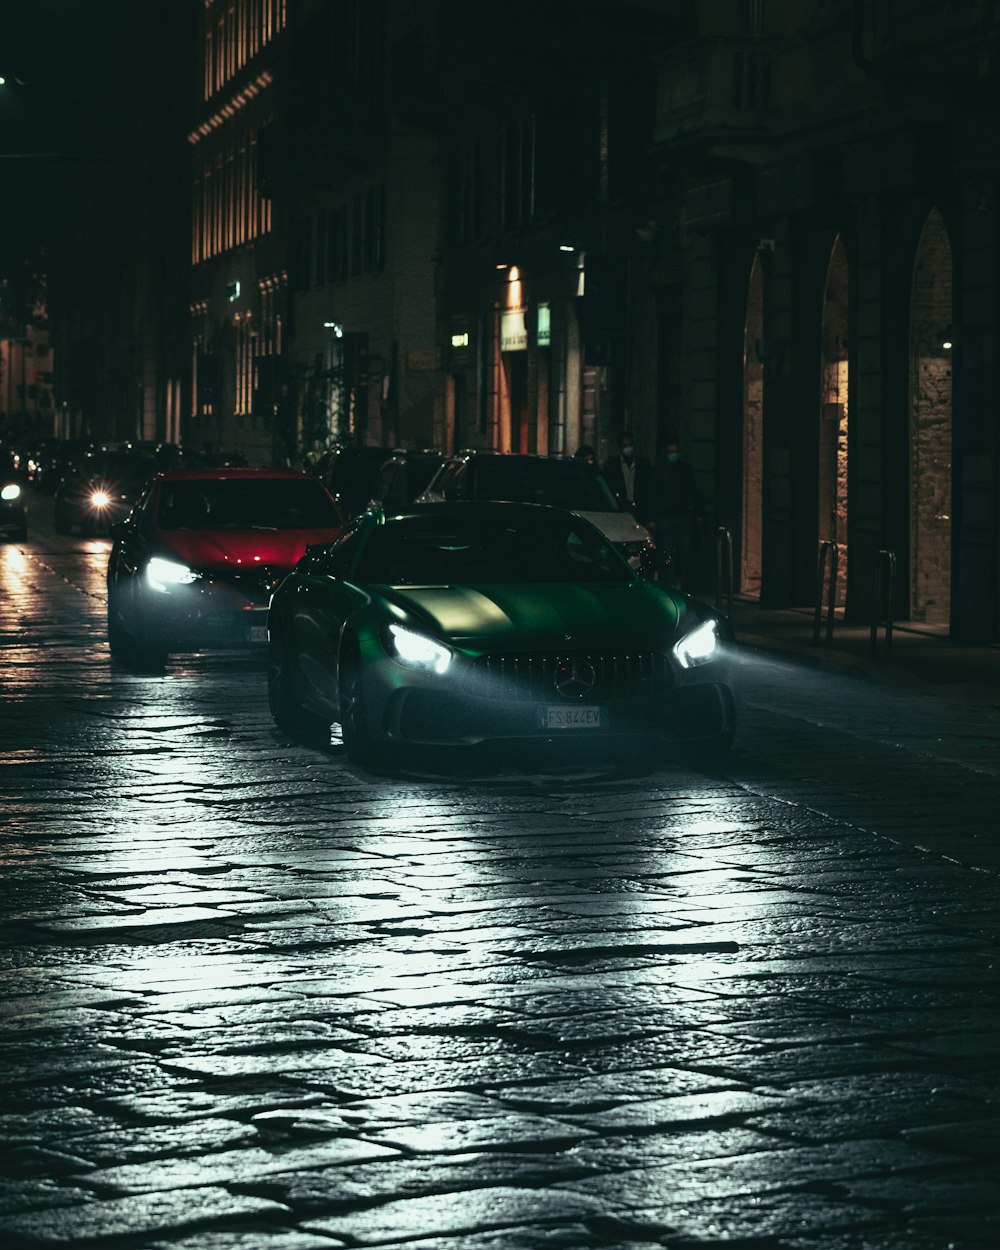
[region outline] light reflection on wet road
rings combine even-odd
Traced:
[[[167,1246],[204,1250],[369,1245],[465,1250],[742,1243],[761,1247],[904,1250],[985,1244],[998,1216],[995,1159],[998,1025],[995,770],[978,760],[957,773],[933,714],[907,693],[848,686],[785,666],[756,665],[734,759],[716,774],[598,762],[370,774],[285,740],[268,718],[261,657],[226,653],[179,657],[162,677],[135,676],[110,665],[104,638],[105,540],[56,539],[40,504],[27,545],[1,547],[4,784],[3,1130],[7,1151],[0,1228],[9,1245]]]

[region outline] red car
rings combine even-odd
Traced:
[[[113,656],[132,667],[161,668],[171,651],[266,644],[266,614],[271,593],[304,553],[307,545],[332,542],[345,523],[331,492],[312,474],[290,470],[221,468],[166,472],[155,477],[143,491],[127,518],[112,528],[113,543],[107,571],[109,645]]]

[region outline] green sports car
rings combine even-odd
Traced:
[[[562,509],[533,504],[469,502],[417,505],[398,515],[363,514],[332,544],[311,547],[271,597],[267,621],[269,643],[268,696],[274,721],[302,742],[329,744],[331,725],[339,721],[348,758],[364,764],[391,748],[417,744],[449,748],[502,741],[615,741],[630,737],[715,750],[727,749],[735,730],[734,659],[724,618],[694,598],[635,572],[607,538],[588,521]]]

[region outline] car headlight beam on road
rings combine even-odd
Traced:
[[[198,573],[183,564],[158,557],[152,557],[146,568],[146,579],[152,589],[162,592],[167,592],[171,587],[191,584],[200,577]]]
[[[677,642],[674,647],[674,653],[683,668],[692,668],[709,662],[716,656],[719,640],[716,621],[709,620],[702,623]]]
[[[450,664],[452,657],[452,651],[443,644],[428,636],[395,623],[388,626],[385,634],[389,654],[400,663],[408,667],[427,672],[444,673]]]

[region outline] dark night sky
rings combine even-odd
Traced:
[[[4,20],[0,27],[0,74],[7,80],[0,90],[0,281],[32,268],[39,246],[50,251],[70,223],[78,219],[81,176],[100,188],[103,171],[120,164],[126,139],[130,87],[125,69],[137,19],[165,0],[0,0]]]
[[[127,39],[129,13],[150,0],[21,0],[15,4],[8,1],[0,52],[0,72],[7,80],[0,103],[0,152],[31,153],[101,150],[114,143],[114,116],[124,102],[120,69]]]

